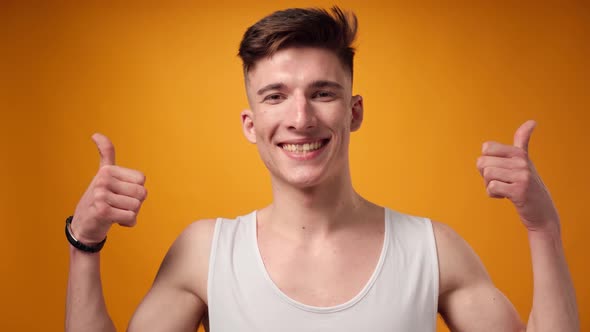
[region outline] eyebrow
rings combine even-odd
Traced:
[[[267,92],[268,91],[275,90],[279,90],[285,88],[285,84],[283,83],[272,83],[263,87],[256,92],[258,93],[256,94],[261,95]]]
[[[333,81],[323,80],[317,80],[319,81],[314,81],[310,86],[313,88],[335,88],[340,90],[344,89],[342,85],[338,83]]]
[[[344,89],[342,85],[338,83],[333,81],[323,80],[316,80],[318,81],[313,81],[310,85],[311,88],[335,88],[340,90]],[[257,91],[257,95],[262,95],[268,91],[285,89],[286,85],[283,83],[272,83],[263,87]]]

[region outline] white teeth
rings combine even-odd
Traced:
[[[282,148],[290,152],[298,152],[296,153],[308,152],[316,150],[320,148],[324,145],[322,141],[316,141],[318,142],[299,144],[282,144]]]

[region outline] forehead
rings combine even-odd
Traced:
[[[272,56],[261,59],[257,61],[247,74],[247,85],[250,91],[255,91],[260,87],[270,84],[277,83],[282,83],[288,86],[304,86],[316,81],[323,80],[335,81],[344,87],[350,89],[351,80],[350,75],[334,52],[326,49],[306,47],[291,47],[277,52]]]

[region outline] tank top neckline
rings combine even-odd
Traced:
[[[260,271],[267,283],[272,289],[276,295],[289,304],[295,307],[305,311],[317,313],[331,313],[345,310],[353,306],[363,299],[368,293],[377,279],[383,266],[389,245],[391,228],[390,222],[391,212],[388,208],[384,208],[384,238],[378,262],[374,269],[372,274],[359,293],[346,302],[333,306],[324,307],[308,305],[293,299],[283,292],[274,282],[271,278],[264,264],[259,248],[257,238],[257,212],[256,210],[246,216],[250,233],[250,241],[253,245],[254,254]]]

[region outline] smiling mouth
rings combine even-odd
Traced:
[[[312,152],[320,149],[326,145],[329,141],[329,139],[322,139],[316,141],[298,144],[289,143],[285,143],[277,144],[284,150],[293,153],[303,153]]]

